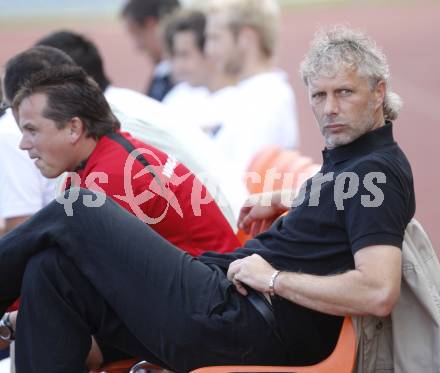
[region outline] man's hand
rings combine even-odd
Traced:
[[[294,195],[293,191],[276,191],[274,192],[260,193],[251,195],[247,200],[241,210],[238,221],[238,227],[247,233],[249,233],[253,236],[267,229],[277,217],[290,208],[284,205],[284,196]],[[290,201],[287,197],[286,201]]]
[[[18,311],[14,311],[9,313],[9,319],[12,325],[13,330],[15,331],[16,329],[16,321],[18,313]],[[0,340],[0,349],[2,349],[6,348],[10,345],[11,341]]]
[[[254,254],[250,256],[242,259],[239,259],[231,263],[228,269],[227,277],[236,287],[239,292],[243,295],[247,296],[247,291],[243,284],[263,293],[269,293],[269,284],[271,277],[276,270],[265,260],[259,254]]]

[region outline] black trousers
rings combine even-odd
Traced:
[[[55,201],[0,240],[0,314],[18,297],[22,296],[17,328],[16,355],[18,373],[71,373],[82,372],[91,341],[90,335],[97,335],[100,340],[130,355],[144,358],[178,372],[186,372],[199,366],[225,364],[286,364],[290,360],[285,349],[261,316],[247,300],[237,292],[221,270],[204,264],[176,248],[135,217],[108,198],[103,206],[96,208],[84,207],[83,198],[94,194],[89,191],[81,190],[78,201],[73,204],[73,216],[67,216],[63,205]]]

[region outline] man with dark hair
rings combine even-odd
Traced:
[[[213,61],[204,53],[206,18],[203,12],[197,10],[184,9],[176,11],[169,16],[164,23],[164,38],[170,57],[173,75],[180,83],[176,84],[164,98],[163,103],[181,118],[186,126],[194,126],[200,128],[211,136],[215,136],[216,131],[222,126],[222,118],[231,106],[235,98],[234,94],[235,90],[231,86],[234,82],[234,77],[215,68]]]
[[[62,205],[55,202],[0,241],[0,313],[21,292],[23,302],[17,326],[17,354],[21,356],[19,372],[80,372],[90,344],[89,331],[97,332],[116,347],[178,372],[187,372],[200,366],[225,365],[310,365],[327,357],[334,347],[344,315],[373,315],[383,317],[392,311],[399,297],[402,269],[402,245],[405,229],[415,212],[415,199],[412,174],[408,160],[393,138],[393,121],[397,118],[400,105],[398,98],[389,88],[389,71],[385,56],[375,43],[363,33],[342,27],[319,33],[301,67],[311,107],[325,143],[322,171],[306,182],[298,199],[285,201],[282,192],[252,198],[242,210],[240,226],[247,230],[255,223],[261,225],[287,211],[286,215],[276,220],[269,229],[232,253],[206,253],[195,260],[177,250],[148,227],[108,199],[100,208],[86,208],[88,200],[100,196],[88,191],[80,191],[72,209],[74,216],[67,216]]]
[[[220,251],[230,251],[239,245],[234,233],[218,207],[206,189],[194,175],[174,158],[119,131],[120,125],[96,83],[79,67],[62,65],[57,68],[50,68],[32,75],[16,95],[12,105],[22,134],[20,148],[27,151],[42,174],[48,178],[54,178],[66,171],[75,172],[70,177],[69,184],[103,192],[146,223],[151,225],[154,230],[181,249],[197,255],[214,245]],[[103,345],[98,343],[103,351]]]
[[[96,81],[103,92],[110,84],[110,80],[105,73],[104,64],[96,45],[85,37],[79,34],[65,30],[52,33],[42,38],[35,43],[36,46],[48,46],[59,49],[69,55],[77,65],[81,67]]]
[[[159,34],[159,24],[164,17],[180,6],[178,0],[129,0],[124,7],[121,13],[123,20],[128,31],[138,49],[148,55],[156,66],[154,72],[152,81],[147,91],[148,95],[160,101],[172,87],[175,83],[171,75],[168,61],[164,59],[164,53],[162,44],[162,40]]]
[[[2,123],[1,117],[5,114],[6,110],[6,106],[3,102],[2,83],[0,78],[0,142],[1,140],[1,127]],[[0,238],[5,232],[5,223],[0,210]],[[1,360],[8,357],[9,356],[9,352],[6,348],[5,350],[0,351],[0,360]],[[0,187],[3,183],[0,176]],[[0,343],[0,347],[4,347],[2,343]]]
[[[53,199],[55,195],[55,181],[45,178],[35,167],[32,161],[25,152],[19,149],[21,134],[17,126],[11,110],[7,108],[0,120],[0,216],[5,219],[5,231],[8,232],[27,219]],[[31,74],[48,68],[54,65],[73,64],[72,59],[60,51],[50,47],[39,47],[31,50],[25,54],[20,54],[6,62],[3,83],[3,103],[6,108],[10,105],[16,93],[24,82]]]
[[[173,75],[177,81],[185,81],[194,86],[201,86],[205,85],[209,79],[209,74],[213,72],[208,67],[205,56],[203,52],[205,43],[205,31],[206,19],[203,13],[198,11],[193,11],[184,9],[176,11],[169,16],[165,22],[164,27],[164,38],[167,50],[171,60]],[[185,44],[190,44],[192,48],[190,51],[188,47],[185,48]]]
[[[175,53],[175,44],[174,42],[175,34],[181,32],[191,32],[194,38],[194,42],[199,51],[203,51],[205,44],[205,36],[206,18],[203,12],[196,10],[190,10],[186,9],[184,10],[178,10],[174,12],[167,18],[164,29],[164,39],[169,53]]]
[[[74,62],[72,58],[61,52],[60,52],[46,46],[41,46],[41,47],[28,50],[27,53],[21,53],[9,59],[6,64],[3,79],[4,95],[7,102],[12,103],[15,95],[30,75],[44,70],[54,66],[66,64],[73,64]]]
[[[72,185],[98,190],[107,194],[142,220],[153,226],[155,230],[179,247],[195,255],[214,244],[222,251],[232,249],[237,242],[231,229],[213,200],[204,205],[202,199],[208,192],[188,169],[174,158],[133,138],[127,133],[120,132],[120,123],[111,110],[104,96],[95,82],[80,67],[64,65],[42,71],[31,76],[16,95],[13,102],[13,109],[22,133],[20,148],[27,151],[43,175],[52,179],[67,171],[77,173],[71,177]],[[144,198],[138,198],[142,192]]]
[[[246,197],[246,192],[240,180],[241,175],[233,176],[222,155],[214,150],[204,135],[198,128],[186,126],[185,118],[174,114],[158,101],[132,90],[113,86],[109,83],[102,58],[96,45],[90,40],[84,36],[70,31],[59,31],[50,34],[38,41],[36,45],[44,45],[58,48],[68,55],[91,76],[97,81],[112,109],[119,118],[121,122],[122,129],[142,141],[174,156],[194,173],[198,175],[204,175],[209,190],[220,206],[224,214],[231,223],[235,227],[239,210]],[[47,56],[49,60],[52,56]]]

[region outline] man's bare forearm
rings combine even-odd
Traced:
[[[398,297],[400,290],[400,257],[388,261],[385,257],[383,261],[389,265],[377,264],[377,269],[373,270],[369,267],[360,267],[341,274],[329,276],[316,276],[307,274],[283,272],[278,276],[275,289],[276,294],[290,301],[321,312],[337,315],[363,315],[370,314],[378,316],[384,316],[390,313]],[[399,256],[397,250],[389,256]]]
[[[270,285],[272,280],[274,293],[292,302],[320,312],[337,315],[361,315],[370,314],[380,316],[387,315],[392,309],[397,301],[400,291],[401,267],[401,252],[399,248],[391,246],[380,245],[368,247],[358,251],[355,255],[355,269],[343,273],[330,276],[320,276],[290,272],[280,272],[274,280],[275,269],[259,255],[255,254],[245,258],[237,260],[230,264],[228,271],[228,279],[232,280],[239,291],[246,296],[246,292],[240,284],[245,284],[261,292],[271,293]]]

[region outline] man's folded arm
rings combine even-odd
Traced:
[[[398,299],[400,293],[401,271],[401,249],[397,247],[388,245],[376,245],[363,248],[354,254],[355,268],[344,273],[328,276],[319,276],[297,273],[282,272],[276,279],[275,288],[276,294],[293,302],[320,312],[337,315],[365,315],[386,316],[391,312]]]

